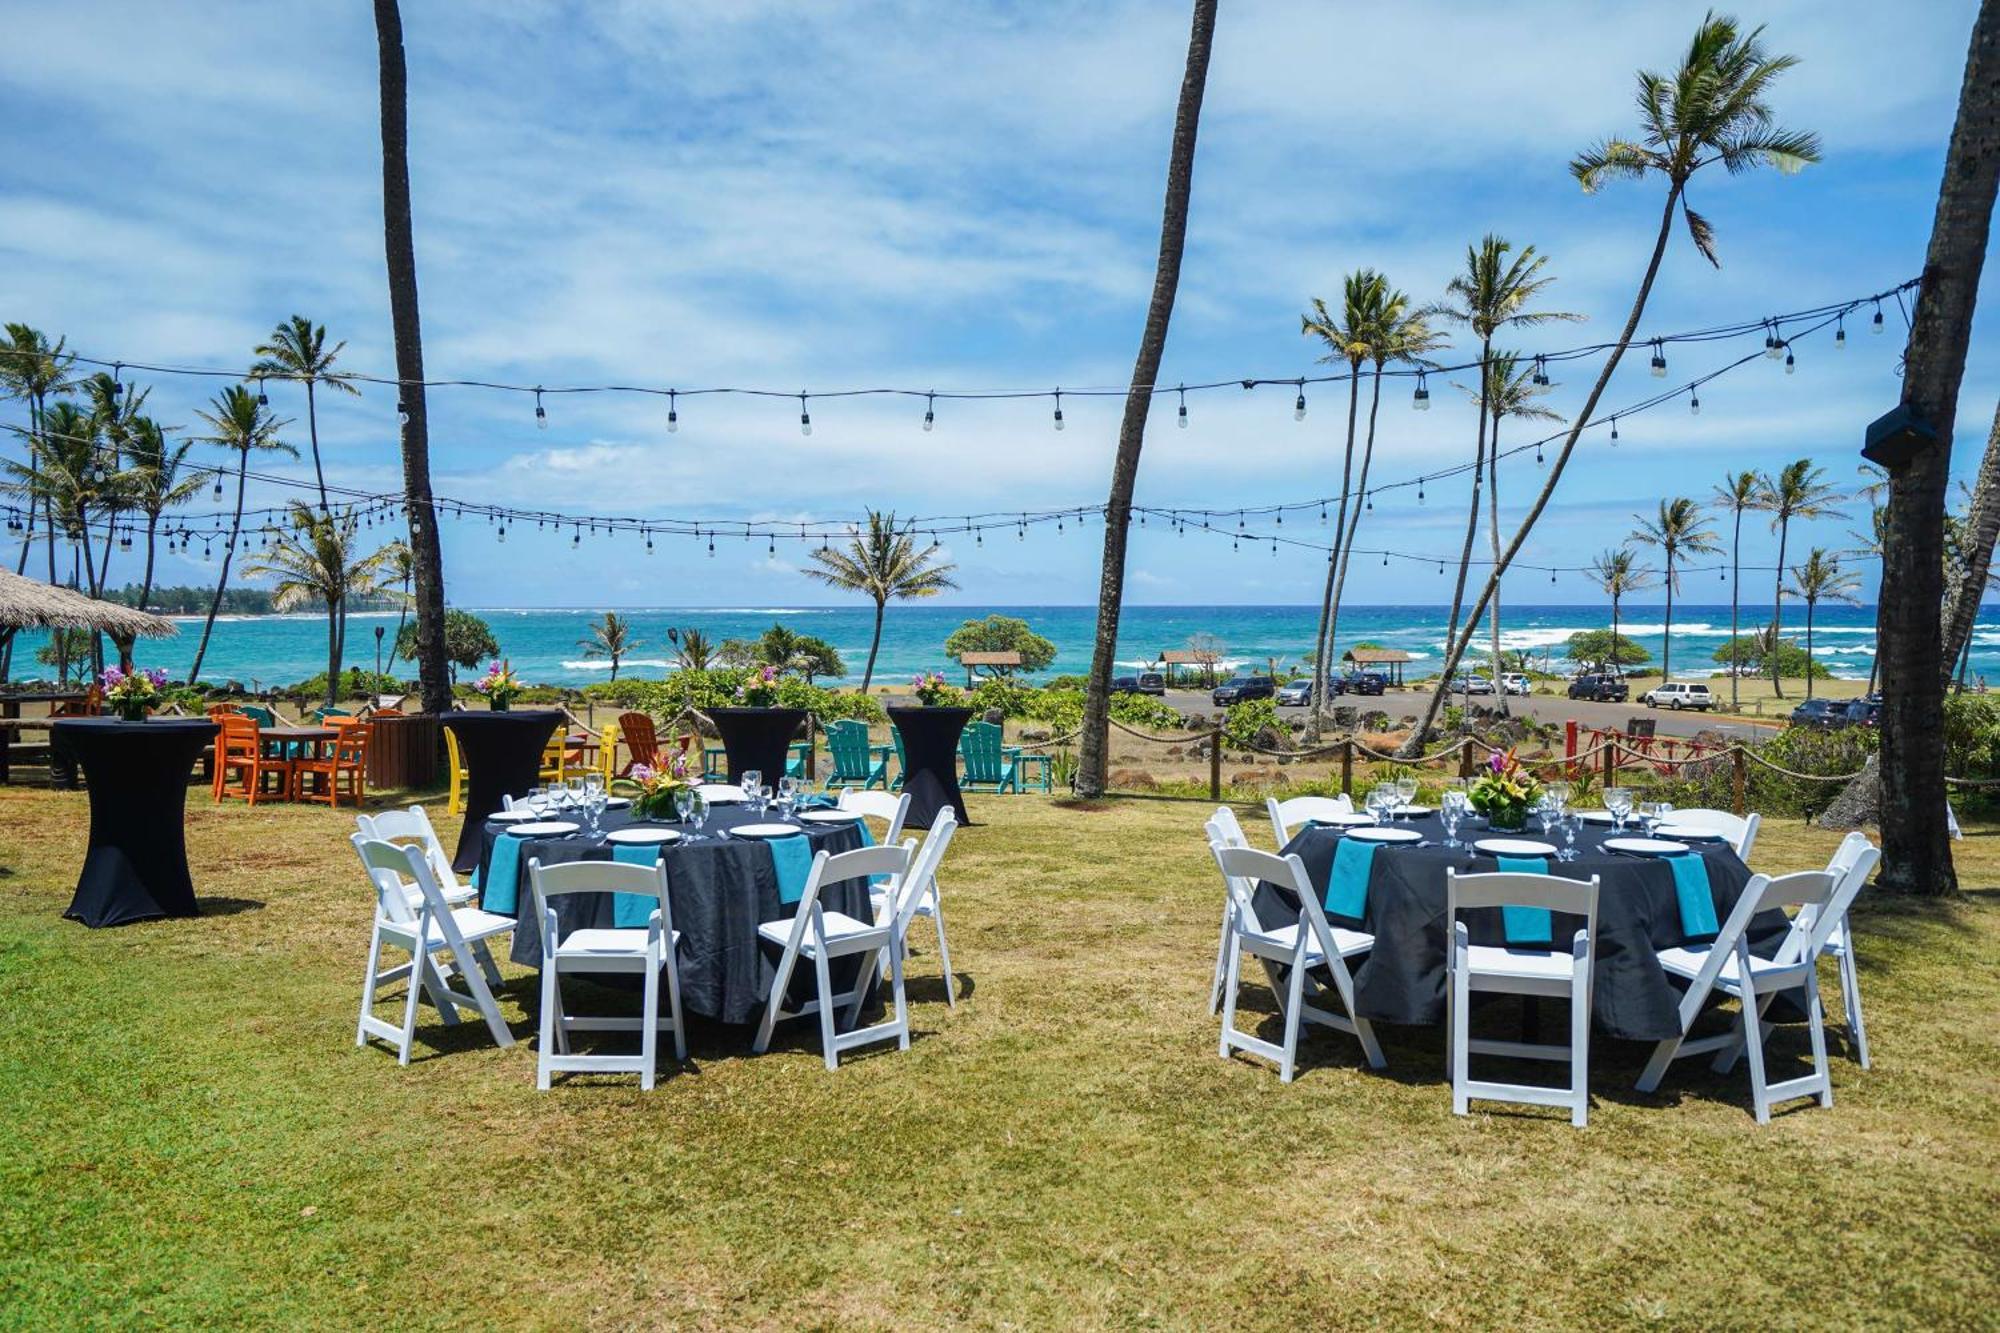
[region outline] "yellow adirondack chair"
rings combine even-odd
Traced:
[[[447,751],[449,784],[448,795],[448,814],[455,815],[461,813],[463,806],[463,792],[466,781],[466,773],[459,744],[454,731],[447,727],[443,728]]]

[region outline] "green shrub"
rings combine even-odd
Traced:
[[[410,692],[410,687],[393,676],[364,671],[357,667],[351,667],[342,672],[337,685],[337,696],[345,699],[362,698],[377,694],[400,694]],[[274,693],[281,697],[319,701],[325,698],[326,672],[321,672],[303,681],[279,688]]]
[[[1879,744],[1879,735],[1870,728],[1846,728],[1830,731],[1791,726],[1752,751],[1758,758],[1792,772],[1832,778],[1859,772]],[[1843,785],[1838,782],[1790,777],[1751,759],[1745,766],[1745,806],[1766,815],[1805,816],[1823,809]],[[1729,809],[1733,800],[1734,760],[1726,755],[1681,768],[1675,776],[1652,781],[1650,795],[1677,805]],[[1637,780],[1626,785],[1641,785],[1646,779],[1635,773]]]
[[[628,678],[623,680],[594,682],[583,687],[581,693],[586,700],[626,709],[642,709],[648,698],[648,690],[660,682]]]
[[[1040,692],[1012,677],[995,677],[980,681],[969,694],[968,706],[979,712],[997,709],[1007,718],[1026,717],[1030,697]]]
[[[1051,677],[1043,683],[1043,688],[1082,691],[1088,688],[1088,677],[1084,675],[1064,673]]]
[[[1184,725],[1178,712],[1162,700],[1151,696],[1136,694],[1116,694],[1111,697],[1109,712],[1112,718],[1128,726],[1149,731],[1183,731]]]
[[[1264,727],[1278,727],[1278,717],[1275,700],[1266,698],[1245,701],[1227,706],[1223,728],[1228,744],[1239,747],[1250,747]]]
[[[1022,716],[1049,725],[1056,734],[1066,734],[1081,726],[1084,706],[1084,692],[1080,689],[1065,689],[1046,688],[1029,692]]]

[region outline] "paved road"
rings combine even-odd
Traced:
[[[1541,695],[1508,698],[1510,710],[1531,715],[1541,721],[1559,724],[1574,717],[1583,726],[1623,730],[1628,719],[1648,716],[1656,721],[1656,735],[1691,736],[1703,731],[1716,731],[1748,737],[1766,734],[1768,729],[1735,720],[1719,721],[1702,713],[1648,708],[1635,703],[1621,704],[1592,702]],[[1420,715],[1427,695],[1418,690],[1391,690],[1379,698],[1342,696],[1338,702],[1368,709],[1380,708],[1394,721],[1406,716]],[[1215,713],[1207,691],[1174,689],[1166,694],[1166,703],[1182,712]],[[1280,715],[1303,718],[1307,710],[1301,707],[1280,707]],[[1474,706],[1487,707],[1494,703],[1492,696],[1473,696]]]

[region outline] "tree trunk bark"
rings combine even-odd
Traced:
[[[316,417],[315,384],[313,378],[307,378],[305,384],[308,400],[309,435],[321,512],[324,516],[329,510],[317,434]]]
[[[408,160],[407,79],[402,26],[397,0],[375,0],[374,9],[378,39],[385,251],[400,398],[405,422],[402,430],[405,500],[416,587],[416,649],[423,711],[442,714],[452,707],[450,670],[446,659],[442,557],[436,510],[432,499],[419,301],[413,239]]]
[[[1074,788],[1079,795],[1096,796],[1103,792],[1109,751],[1109,682],[1114,669],[1132,498],[1155,383],[1176,295],[1185,240],[1196,143],[1218,0],[1195,0],[1186,62],[1173,133],[1154,288],[1124,410],[1106,512],[1098,614],[1091,675],[1085,701],[1082,741]]]
[[[1740,711],[1740,650],[1738,646],[1740,593],[1740,546],[1743,509],[1738,505],[1734,510],[1734,534],[1732,548],[1732,588],[1730,648],[1731,712]]]
[[[1673,553],[1669,549],[1666,559],[1665,582],[1665,604],[1663,628],[1662,663],[1662,685],[1671,679],[1670,663],[1671,659],[1671,631],[1673,611],[1674,583],[1674,564]]]
[[[226,588],[244,504],[248,450],[243,448],[239,453],[239,474],[231,536],[225,547],[225,553],[217,583],[205,621],[202,636],[189,671],[188,682],[191,686],[198,681],[200,671],[210,640],[213,626]]]
[[[1812,655],[1814,631],[1815,600],[1809,598],[1806,602],[1806,620],[1805,624],[1806,636],[1805,697],[1809,702],[1814,696],[1814,679]]]
[[[1489,513],[1489,532],[1493,560],[1497,566],[1501,552],[1498,516],[1498,498],[1497,491],[1501,417],[1497,414],[1492,418],[1491,438],[1488,452],[1489,470],[1487,490]],[[1491,632],[1491,666],[1497,707],[1502,716],[1509,716],[1510,710],[1504,685],[1501,640],[1501,600],[1497,587],[1490,603],[1489,616]]]
[[[1345,525],[1349,501],[1358,407],[1358,363],[1350,362],[1350,397],[1341,486],[1335,523],[1335,539],[1330,549],[1316,642],[1312,700],[1312,736],[1317,739],[1327,710],[1329,699],[1331,632],[1334,589],[1338,573],[1338,535]]]
[[[1774,697],[1782,700],[1780,642],[1781,634],[1782,599],[1784,594],[1784,576],[1788,537],[1789,517],[1780,519],[1779,529],[1780,541],[1774,590],[1774,609],[1770,633],[1770,663]]]
[[[862,694],[867,696],[872,680],[872,674],[876,664],[880,638],[882,633],[886,608],[884,602],[878,601],[876,605],[873,634],[868,657],[865,667]]]
[[[1941,628],[1943,523],[1955,412],[2000,172],[2000,0],[1982,0],[1973,33],[1905,364],[1902,401],[1936,431],[1936,442],[1890,473],[1883,547],[1883,583],[1896,594],[1878,599],[1878,644],[1882,665],[1881,757],[1883,858],[1877,882],[1894,889],[1937,897],[1957,893],[1948,831],[1943,763],[1943,681],[1948,665]]]
[[[1996,539],[2000,539],[2000,407],[1996,413],[1969,504],[1964,538],[1965,562],[1957,577],[1951,581],[1944,616],[1944,660],[1949,661],[1963,652],[1970,639],[1989,576]]]

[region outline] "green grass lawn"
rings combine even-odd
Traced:
[[[1555,1110],[1488,1108],[1452,1117],[1437,1030],[1385,1030],[1389,1072],[1369,1073],[1350,1038],[1315,1030],[1291,1087],[1260,1061],[1219,1059],[1206,1001],[1220,897],[1196,802],[1131,799],[1080,810],[1037,797],[979,799],[947,862],[946,903],[962,1002],[949,1012],[929,949],[918,958],[912,1050],[863,1052],[825,1072],[811,1024],[795,1024],[767,1058],[748,1057],[748,1032],[697,1027],[691,1064],[642,1095],[634,1079],[584,1078],[534,1091],[534,973],[510,966],[503,1002],[521,1043],[499,1051],[480,1025],[423,1024],[412,1066],[352,1041],[372,900],[347,844],[348,812],[190,800],[190,859],[212,915],[96,932],[62,920],[86,833],[83,796],[0,788],[0,1322],[15,1326],[885,1324],[1264,1326],[1363,1324],[1977,1325],[2000,1307],[2000,893],[1983,887],[1956,905],[1862,902],[1856,917],[1876,1068],[1864,1075],[1834,1037],[1835,1108],[1792,1103],[1763,1129],[1750,1116],[1747,1077],[1680,1062],[1656,1096],[1630,1091],[1645,1051],[1602,1039],[1593,1046],[1594,1107],[1582,1132]],[[1758,869],[1822,865],[1834,838],[1775,820],[1760,838]],[[2000,884],[2000,836],[1977,833],[1959,847],[1966,884]],[[1786,1029],[1778,1075],[1805,1046]],[[1268,992],[1253,985],[1245,1003],[1268,1016]]]

